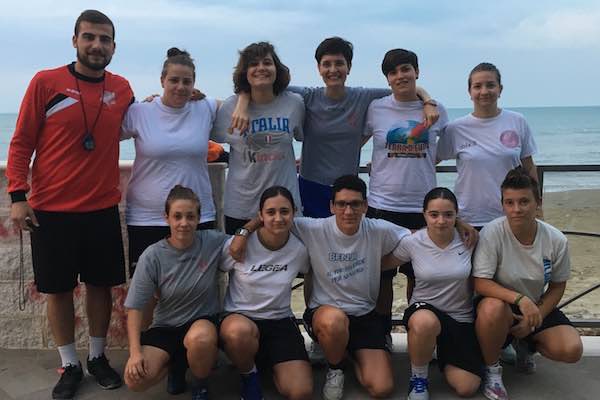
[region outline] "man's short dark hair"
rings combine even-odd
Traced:
[[[417,55],[413,52],[409,50],[401,49],[392,49],[387,52],[384,57],[381,67],[383,73],[386,78],[388,74],[394,70],[395,70],[398,65],[407,64],[411,64],[415,70],[418,70],[418,60]]]
[[[522,166],[518,166],[508,172],[504,180],[501,185],[502,199],[503,201],[503,194],[505,189],[530,189],[532,192],[537,203],[541,203],[541,197],[537,180],[530,176],[526,170]]]
[[[75,24],[74,31],[75,36],[77,37],[79,33],[80,27],[80,23],[85,21],[90,23],[97,24],[103,24],[110,25],[112,29],[112,37],[114,42],[115,36],[115,30],[114,25],[110,18],[103,13],[97,10],[84,10],[77,19]]]
[[[344,189],[355,191],[361,193],[363,200],[366,200],[367,196],[367,190],[365,182],[360,178],[356,175],[343,175],[335,180],[333,184],[331,202],[335,201],[336,194]]]
[[[342,38],[335,36],[337,37],[331,37],[324,40],[320,43],[315,52],[315,58],[318,64],[324,55],[330,55],[341,54],[345,59],[348,67],[351,67],[353,56],[353,47],[352,43]]]

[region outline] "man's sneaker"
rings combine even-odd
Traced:
[[[536,363],[534,357],[534,353],[530,352],[528,343],[523,340],[516,340],[516,369],[521,372],[527,374],[532,374],[536,372]]]
[[[79,385],[83,378],[83,372],[81,364],[75,365],[70,365],[70,364],[63,368],[62,369],[61,376],[58,382],[54,387],[52,393],[52,399],[73,399]]]
[[[483,389],[483,393],[485,397],[491,400],[508,400],[508,395],[502,381],[502,369],[501,365],[496,367],[486,367],[484,381]]]
[[[414,376],[410,377],[409,387],[408,400],[429,400],[428,383],[428,379]]]
[[[109,365],[109,361],[103,353],[101,356],[93,358],[92,360],[87,359],[87,370],[90,375],[94,376],[99,386],[106,390],[111,389],[115,389],[123,385],[120,375]]]
[[[167,379],[167,392],[172,395],[177,395],[186,392],[186,374],[187,366],[183,360],[179,360],[176,355],[173,362],[169,367]]]
[[[500,356],[500,360],[503,364],[510,365],[515,365],[516,359],[516,353],[515,348],[512,343],[506,347],[502,349]]]
[[[207,400],[209,399],[208,390],[206,387],[194,387],[192,390],[192,400]]]
[[[241,400],[263,400],[263,397],[258,375],[258,372],[253,372],[249,374],[242,374],[242,387]]]
[[[344,374],[343,370],[339,369],[328,369],[326,376],[326,380],[323,389],[323,398],[326,400],[339,400],[343,397],[344,379]]]
[[[324,364],[326,363],[326,359],[323,351],[321,346],[317,342],[313,340],[310,344],[308,352],[308,356],[311,363],[314,364]]]

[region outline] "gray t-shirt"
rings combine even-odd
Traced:
[[[260,104],[250,103],[248,110],[250,121],[249,130],[242,135],[238,133],[228,134],[227,131],[231,123],[231,116],[237,102],[237,96],[232,96],[225,101],[218,111],[211,135],[219,141],[230,143],[229,169],[226,182],[224,212],[227,216],[239,219],[250,219],[256,216],[258,211],[258,200],[265,189],[275,185],[284,186],[290,190],[298,207],[301,203],[299,194],[294,151],[292,144],[294,139],[302,141],[303,134],[302,127],[304,116],[304,105],[300,96],[285,90],[269,104]]]
[[[381,256],[391,253],[403,237],[410,234],[409,230],[384,220],[363,218],[358,231],[353,235],[347,235],[340,231],[335,220],[335,215],[328,218],[295,218],[293,230],[304,243],[308,249],[313,279],[313,289],[308,307],[313,308],[323,305],[331,305],[339,308],[349,315],[358,316],[365,315],[375,308],[379,291],[381,271]]]
[[[492,279],[501,285],[505,287],[530,297],[533,301],[538,301],[542,295],[548,283],[553,282],[566,282],[570,275],[570,262],[567,238],[556,228],[542,221],[537,220],[537,232],[532,245],[522,245],[512,232],[506,217],[500,217],[486,224],[482,229],[473,262],[473,277]]]
[[[410,301],[411,305],[416,302],[426,302],[446,313],[451,317],[460,322],[473,322],[473,290],[470,280],[472,250],[466,248],[456,230],[453,239],[447,247],[443,249],[439,247],[430,239],[426,227],[409,236],[404,237],[394,252],[394,256],[404,262],[412,262],[415,278],[415,284]]]
[[[229,254],[230,241],[224,246],[222,255],[221,270],[229,272],[229,282],[224,303],[225,311],[239,313],[253,319],[281,319],[293,316],[291,308],[291,291],[292,283],[299,273],[306,273],[309,269],[307,249],[298,238],[291,234],[287,242],[281,249],[272,251],[264,247],[260,241],[257,234],[253,234],[248,239],[245,258],[243,262],[236,262]]]
[[[299,94],[303,97],[306,109],[304,125],[304,137],[300,175],[305,179],[325,185],[332,185],[335,179],[345,174],[357,174],[360,160],[360,151],[367,109],[372,100],[391,94],[389,89],[377,89],[357,87],[346,87],[346,96],[339,101],[328,98],[325,94],[325,88],[321,87],[314,88],[290,86],[288,89]]]
[[[176,327],[203,316],[213,315],[219,312],[219,306],[217,276],[219,260],[224,243],[230,237],[224,233],[214,230],[197,231],[192,246],[184,250],[180,250],[173,247],[164,239],[148,247],[140,256],[125,302],[127,308],[142,310],[154,293],[158,290],[159,296],[158,303],[154,311],[152,327]]]

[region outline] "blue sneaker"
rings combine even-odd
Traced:
[[[205,387],[196,387],[192,389],[192,400],[209,400],[208,391],[209,390]]]
[[[410,378],[409,387],[408,400],[429,400],[428,383],[428,378],[422,378],[413,376]]]
[[[241,400],[263,400],[263,397],[258,375],[258,372],[253,372],[249,374],[242,374],[242,387]]]

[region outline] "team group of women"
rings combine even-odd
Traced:
[[[135,140],[136,157],[127,191],[127,220],[131,284],[127,298],[130,356],[125,369],[125,381],[132,390],[143,391],[169,374],[168,390],[173,393],[184,392],[187,365],[196,379],[191,394],[196,400],[208,398],[207,381],[221,347],[242,375],[242,399],[262,399],[258,371],[272,371],[275,386],[283,396],[293,399],[313,399],[312,370],[290,304],[292,281],[300,274],[305,276],[306,326],[313,339],[322,345],[328,368],[322,394],[325,399],[342,399],[344,382],[343,361],[346,351],[352,356],[358,379],[372,397],[389,397],[394,386],[385,338],[391,330],[392,279],[398,270],[409,277],[408,308],[404,313],[411,367],[408,399],[428,399],[428,365],[437,346],[437,362],[447,381],[459,396],[472,396],[482,384],[484,396],[494,400],[508,399],[499,362],[501,349],[515,339],[518,367],[530,373],[535,369],[534,351],[556,361],[576,362],[583,350],[577,331],[556,307],[563,293],[570,269],[566,239],[559,231],[536,218],[541,216],[541,201],[533,158],[537,146],[523,116],[497,107],[502,88],[500,73],[491,63],[478,64],[469,75],[468,90],[475,108],[470,114],[449,123],[445,109],[415,84],[419,71],[416,53],[401,49],[390,50],[383,59],[382,70],[390,89],[351,88],[344,85],[352,65],[352,44],[336,36],[322,41],[315,53],[318,70],[326,86],[322,88],[289,87],[290,73],[268,42],[253,43],[241,51],[233,76],[235,95],[222,102],[212,99],[192,100],[196,69],[188,52],[170,48],[161,75],[163,94],[152,101],[130,105],[122,127],[122,138]],[[224,206],[226,234],[218,231],[206,158],[209,139],[231,145]],[[442,159],[457,159],[458,177],[454,192],[436,185],[435,164]],[[369,190],[357,176],[361,146],[374,138]],[[219,304],[217,272],[228,272],[229,281],[222,310]],[[299,177],[292,145],[294,139],[303,141]],[[473,248],[474,229],[457,228],[457,217],[481,231],[479,243]]]

